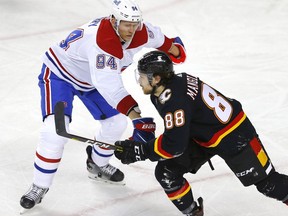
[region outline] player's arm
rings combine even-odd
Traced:
[[[157,161],[171,159],[181,156],[189,142],[188,137],[182,135],[184,134],[188,134],[187,128],[176,128],[178,129],[171,129],[176,131],[169,133],[165,132],[158,137],[153,139],[146,143],[130,140],[118,141],[114,144],[123,148],[122,152],[115,151],[115,155],[121,162],[125,164],[134,163],[134,162],[148,159],[152,161]],[[175,136],[174,134],[179,134]]]
[[[139,112],[137,112],[133,109],[129,112],[128,117],[132,120],[137,118],[141,118],[141,116]],[[137,107],[138,109],[138,104]]]
[[[189,121],[186,121],[186,117],[184,109],[175,109],[175,112],[167,111],[165,115],[162,116],[164,120],[165,130],[163,134],[145,144],[141,142],[131,141],[129,140],[119,141],[114,144],[120,146],[125,150],[122,152],[115,152],[115,156],[120,159],[122,163],[132,163],[138,160],[142,160],[149,159],[152,161],[156,161],[170,159],[180,156],[185,150],[189,142],[189,136],[183,136],[183,134],[189,134]],[[177,116],[177,121],[174,121],[174,117],[173,115]],[[172,125],[176,123],[178,125]]]
[[[186,58],[186,51],[183,43],[180,37],[175,37],[172,44],[170,49],[168,51],[169,55],[171,59],[174,64],[180,64],[185,62]]]
[[[147,27],[148,41],[146,45],[148,47],[155,48],[164,52],[168,54],[175,65],[176,64],[184,63],[186,59],[186,53],[185,49],[184,44],[180,38],[181,37],[170,38],[166,36],[162,32],[160,28],[149,23],[145,22],[144,28],[145,27]]]
[[[185,62],[186,58],[186,51],[184,45],[184,44],[180,38],[181,37],[169,38],[165,36],[164,35],[164,40],[163,44],[160,47],[156,48],[167,53],[171,59],[174,64],[180,64]]]
[[[152,118],[141,118],[141,112],[135,99],[128,93],[123,84],[121,73],[120,63],[119,59],[113,56],[109,56],[105,54],[99,54],[92,56],[97,56],[97,58],[91,58],[90,68],[92,81],[95,87],[104,98],[112,107],[116,109],[121,113],[129,117],[132,121],[134,128],[132,139],[134,140],[146,142],[151,139],[155,137],[154,133],[155,131],[155,124]],[[108,61],[104,63],[105,59]],[[98,56],[102,56],[101,58]],[[149,130],[146,129],[149,128]]]

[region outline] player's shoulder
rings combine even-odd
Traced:
[[[189,92],[191,88],[192,89],[198,92],[198,87],[199,89],[198,82],[198,78],[184,72],[182,73],[178,73],[173,77],[172,82],[167,86],[172,89],[173,95],[177,98],[183,98],[183,95],[188,95],[187,92]]]
[[[193,75],[185,72],[181,72],[183,73],[178,73],[174,76],[176,77],[176,82],[180,82],[187,83],[189,86],[189,83],[193,82],[193,83],[197,84],[201,82],[201,79],[200,81],[199,77]]]
[[[107,16],[107,18],[102,19],[99,25],[98,31],[96,37],[96,42],[97,46],[103,50],[111,55],[121,59],[123,58],[123,51],[121,43],[110,22],[110,20]]]
[[[165,105],[168,107],[175,106],[173,105],[175,101],[179,101],[182,96],[180,95],[183,95],[185,87],[185,81],[184,77],[180,76],[183,74],[176,74],[172,79],[165,84],[165,88],[158,98],[160,104]]]
[[[186,82],[187,84],[187,73],[181,72],[183,73],[179,73],[175,74],[174,78],[173,79],[173,85],[175,86],[179,85],[184,86],[185,84]]]

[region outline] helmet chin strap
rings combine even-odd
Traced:
[[[157,83],[156,85],[152,86],[152,83],[151,85],[152,80],[150,81],[149,79],[149,83],[152,88],[152,90],[151,94],[155,94],[155,93],[159,86],[160,88],[161,84],[162,83]]]
[[[119,32],[119,28],[118,28],[120,23],[119,21],[118,23],[117,19],[114,25],[111,26],[113,26],[113,30],[114,29],[116,34],[117,34],[120,39],[121,42],[127,42],[120,36]],[[110,21],[112,25],[111,19],[110,20]]]
[[[152,91],[151,94],[154,94],[157,88],[157,86],[150,86],[152,87]],[[151,85],[151,84],[150,83],[150,85]]]
[[[124,40],[121,36],[119,32],[119,27],[121,19],[119,22],[116,18],[114,18],[116,22],[115,23],[113,26],[111,19],[112,19],[112,15],[110,18],[110,22],[113,27],[113,29],[114,29],[116,34],[117,34],[120,39],[120,41],[125,43],[128,42],[130,42],[125,40]],[[133,38],[135,33],[134,31]]]
[[[117,30],[117,35],[119,36],[121,43],[124,43],[122,45],[127,42],[122,38],[118,32]]]
[[[111,15],[110,18],[110,22],[115,32],[120,39],[121,42],[126,42],[120,35],[118,29],[119,31],[119,28],[120,20],[119,23],[117,19],[112,16],[114,15]],[[113,26],[112,19],[115,19],[115,23]]]
[[[147,76],[149,84],[152,88],[151,94],[154,94],[157,88],[157,85],[153,86],[152,85],[152,79],[153,75],[151,74],[147,74]]]

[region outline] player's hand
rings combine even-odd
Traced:
[[[174,64],[180,64],[185,62],[186,58],[186,51],[183,43],[181,39],[178,36],[174,38],[173,44],[179,49],[179,54],[180,52],[179,56],[175,57],[174,55],[170,54],[169,53],[170,58]]]
[[[156,125],[153,120],[153,118],[148,118],[141,118],[133,119],[132,121],[134,128],[134,130],[131,138],[129,139],[136,141],[143,142],[147,142],[150,140],[155,138],[155,131]]]
[[[116,157],[117,158],[124,164],[128,164],[133,163],[137,161],[141,161],[146,159],[147,158],[146,153],[147,155],[147,151],[145,148],[145,143],[135,141],[131,140],[125,140],[123,141],[117,141],[115,142],[115,146],[119,147],[119,149],[122,148],[122,151],[118,150],[117,149],[114,153]]]

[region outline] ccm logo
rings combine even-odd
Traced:
[[[253,167],[248,170],[242,171],[244,172],[236,173],[237,178],[238,177],[242,177],[248,175],[248,174],[253,172],[255,168]]]

